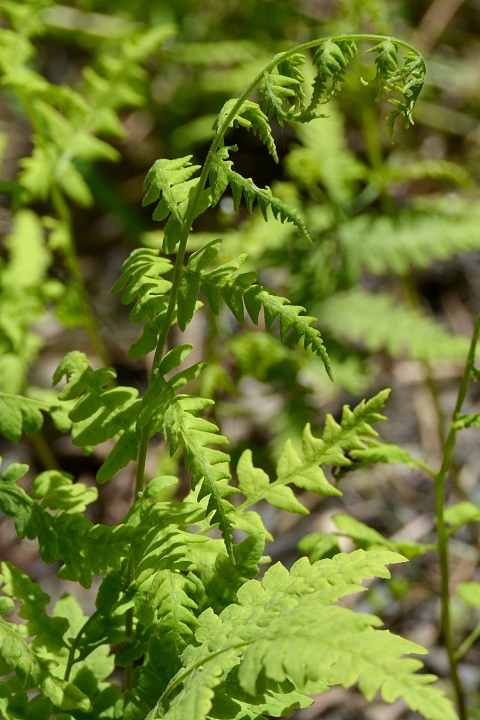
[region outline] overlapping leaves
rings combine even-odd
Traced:
[[[357,681],[365,696],[370,700],[378,690],[390,702],[401,696],[409,706],[431,720],[455,719],[451,703],[432,684],[434,676],[417,674],[421,661],[403,658],[404,654],[426,652],[416,644],[376,629],[381,622],[376,617],[354,613],[346,608],[332,606],[340,597],[359,590],[361,580],[374,576],[389,577],[385,564],[404,561],[401,556],[385,551],[357,551],[347,556],[342,554],[310,565],[306,559],[298,561],[289,572],[279,564],[268,570],[261,583],[252,579],[238,591],[238,604],[231,605],[218,616],[210,609],[201,614],[196,635],[198,646],[184,653],[184,668],[173,679],[148,718],[178,718],[187,715],[195,720],[202,720],[208,716],[221,678],[226,682],[232,673],[253,704],[269,690],[272,684],[289,682],[300,692],[320,691],[335,683],[348,687]],[[180,690],[170,702],[170,692],[179,686]]]

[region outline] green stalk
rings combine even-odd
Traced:
[[[79,644],[81,638],[85,633],[89,626],[99,617],[100,613],[97,609],[86,621],[81,628],[75,637],[70,647],[66,668],[64,676],[64,680],[68,681],[70,676],[71,670],[75,662],[75,654]]]
[[[450,600],[450,573],[448,551],[448,533],[444,519],[445,491],[446,477],[451,464],[456,438],[455,421],[461,410],[466,394],[471,373],[474,367],[476,347],[480,330],[480,315],[476,322],[472,336],[468,355],[461,381],[446,443],[441,467],[435,478],[435,511],[438,539],[438,548],[441,573],[441,624],[443,637],[448,657],[452,679],[455,690],[458,712],[460,720],[467,720],[465,693],[457,668],[458,657],[454,650],[452,634]]]

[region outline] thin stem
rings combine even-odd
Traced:
[[[79,644],[81,638],[85,633],[89,626],[97,619],[100,614],[97,609],[86,621],[77,634],[70,648],[67,664],[64,676],[64,680],[67,681],[69,680],[70,673],[73,666],[75,662],[75,654]]]
[[[462,377],[446,443],[441,467],[435,478],[435,510],[438,540],[438,548],[441,573],[441,626],[457,700],[457,704],[460,720],[467,720],[465,692],[458,673],[457,663],[458,661],[453,645],[450,605],[450,577],[448,551],[448,533],[444,519],[445,491],[446,477],[451,464],[456,438],[455,421],[460,412],[465,399],[471,372],[474,367],[476,345],[480,331],[480,315],[476,322],[464,371]]]
[[[478,623],[474,630],[470,634],[463,642],[459,647],[455,653],[455,658],[457,662],[459,661],[468,650],[476,641],[480,636],[480,623]]]

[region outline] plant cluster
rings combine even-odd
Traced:
[[[151,359],[146,389],[117,383],[90,307],[73,241],[70,202],[86,205],[93,201],[87,180],[92,162],[116,160],[112,146],[97,136],[122,134],[118,113],[122,107],[141,105],[146,59],[174,33],[171,24],[132,34],[122,24],[101,46],[96,68],[87,67],[78,90],[51,83],[31,66],[39,23],[59,20],[51,1],[22,4],[5,2],[2,11],[10,26],[0,29],[0,67],[4,83],[33,128],[33,149],[16,180],[0,187],[13,198],[14,227],[5,244],[8,257],[0,267],[0,432],[12,443],[31,435],[49,468],[25,482],[28,465],[6,462],[0,478],[0,511],[13,519],[18,538],[36,540],[43,563],[60,566],[57,576],[89,589],[96,581],[95,610],[87,617],[73,594],[63,594],[49,611],[50,597],[25,573],[8,560],[1,563],[0,712],[6,720],[90,717],[135,720],[189,717],[200,720],[278,717],[311,704],[310,696],[336,685],[357,686],[368,701],[378,694],[389,704],[401,697],[410,709],[431,720],[455,720],[453,704],[416,657],[425,648],[383,629],[379,617],[340,606],[337,600],[365,589],[361,581],[390,576],[388,567],[437,548],[442,572],[442,626],[459,717],[467,718],[465,694],[456,666],[475,638],[475,630],[457,651],[453,644],[450,615],[448,538],[464,524],[480,519],[479,507],[466,501],[445,509],[445,484],[458,429],[480,423],[478,415],[461,414],[469,378],[479,379],[474,356],[480,324],[475,328],[441,467],[438,473],[400,447],[381,442],[373,425],[382,420],[388,389],[343,410],[337,419],[328,413],[320,430],[307,423],[289,439],[278,438],[278,461],[268,474],[247,448],[234,464],[215,419],[214,387],[228,382],[219,357],[187,363],[194,344],[174,341],[199,314],[252,328],[232,335],[224,348],[249,373],[275,374],[275,364],[284,363],[295,376],[311,362],[321,364],[330,381],[341,370],[342,342],[359,336],[370,351],[386,347],[394,355],[410,343],[411,355],[427,362],[433,357],[466,353],[465,340],[453,337],[415,309],[391,308],[388,298],[357,289],[361,269],[379,274],[392,269],[408,283],[408,268],[459,250],[456,218],[439,249],[407,242],[412,231],[431,221],[428,209],[412,208],[402,218],[404,234],[392,248],[384,249],[385,226],[396,221],[367,210],[377,198],[386,202],[385,178],[352,161],[343,142],[334,102],[361,42],[369,42],[376,73],[363,90],[394,104],[387,126],[391,135],[397,118],[408,126],[425,78],[424,60],[413,47],[394,38],[374,35],[339,35],[313,40],[275,55],[237,97],[226,102],[214,122],[212,143],[202,166],[189,156],[156,160],[146,177],[144,205],[153,205],[153,219],[165,223],[152,242],[131,252],[113,289],[143,330],[127,352],[132,360]],[[308,535],[299,545],[304,556],[289,569],[279,563],[270,566],[265,544],[273,538],[261,510],[267,505],[292,513],[308,515],[308,492],[322,497],[342,495],[340,479],[351,472],[381,462],[420,467],[434,479],[438,543],[394,542],[346,515],[337,515],[336,525],[359,549],[340,553],[337,534]],[[41,435],[46,419],[87,454],[106,442],[108,451],[95,477],[99,485],[111,480],[132,461],[136,468],[131,508],[117,525],[96,524],[88,513],[99,492],[56,466]],[[295,127],[299,143],[285,158],[291,182],[279,184],[277,194],[233,169],[237,146],[224,143],[235,127],[253,133],[275,162],[279,161],[273,125]],[[65,325],[84,324],[101,367],[75,348],[63,358],[53,376],[55,391],[32,386],[27,371],[41,348],[36,324],[52,308]],[[259,280],[258,273],[285,263],[280,243],[311,243],[312,229],[326,237],[319,249],[299,253],[293,302]],[[242,230],[227,231],[223,240],[190,229],[227,197],[236,213],[244,206],[253,219]],[[466,177],[448,163],[411,163],[407,168],[387,170],[395,177],[448,177],[462,184]],[[153,478],[146,470],[149,447],[160,435],[172,460]],[[458,591],[466,604],[478,607],[478,584],[466,582]],[[307,309],[312,305],[333,344],[331,354]],[[67,286],[51,275],[52,265],[61,262],[70,273]],[[266,220],[271,240],[256,250],[255,233]],[[337,175],[317,161],[321,153],[341,166]],[[320,276],[321,263],[338,268],[335,280]],[[396,334],[387,331],[383,318],[397,312]],[[50,216],[36,212],[42,202],[53,210]],[[375,324],[361,325],[376,306]],[[337,320],[344,312],[351,320],[348,329]],[[366,181],[362,193],[356,190],[359,177]],[[320,191],[328,201],[316,208]],[[188,490],[176,492],[185,477]],[[321,111],[328,102],[330,121]],[[63,23],[72,21],[65,6]]]

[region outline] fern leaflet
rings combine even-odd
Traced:
[[[73,710],[79,710],[85,712],[90,712],[92,708],[90,700],[79,688],[72,684],[60,679],[52,674],[47,663],[38,657],[28,644],[18,635],[15,624],[9,623],[0,617],[0,652],[3,661],[10,670],[16,673],[23,685],[29,688],[40,688],[45,696],[58,708],[66,711]]]
[[[272,134],[268,118],[257,103],[250,100],[245,100],[241,107],[239,108],[229,126],[240,126],[252,131],[265,145],[273,159],[278,163],[278,156],[274,140]],[[216,132],[231,111],[236,103],[238,99],[232,99],[226,102],[216,119],[213,128]]]
[[[167,410],[164,417],[164,430],[170,430],[171,437],[170,448],[171,455],[178,449],[180,437],[185,447],[187,469],[191,471],[192,485],[193,489],[201,482],[198,498],[208,497],[207,513],[213,512],[211,522],[218,523],[230,558],[234,561],[233,547],[231,533],[233,507],[225,498],[236,490],[227,483],[231,477],[228,466],[229,456],[225,453],[207,446],[229,443],[224,436],[217,434],[218,428],[212,423],[193,414],[213,404],[213,401],[202,398],[195,398],[184,395],[177,395],[174,401]]]
[[[309,424],[305,427],[302,440],[302,458],[289,440],[285,443],[277,465],[277,479],[270,483],[264,471],[253,466],[250,451],[245,451],[241,457],[237,469],[239,480],[239,489],[248,498],[239,508],[248,507],[264,499],[276,507],[301,514],[308,514],[307,509],[296,499],[288,485],[293,484],[298,488],[321,495],[341,495],[341,492],[328,481],[320,465],[347,467],[353,463],[347,455],[351,452],[364,450],[369,439],[377,435],[371,425],[385,418],[380,414],[390,391],[384,390],[368,401],[363,401],[353,410],[344,405],[340,424],[328,413],[321,439],[313,437]]]
[[[173,252],[179,240],[184,214],[187,206],[191,191],[195,189],[199,179],[193,177],[200,167],[190,163],[191,156],[188,156],[172,160],[164,159],[157,160],[147,174],[143,189],[147,191],[143,201],[144,206],[159,200],[153,214],[154,220],[162,220],[170,216],[164,230],[164,252],[168,254]],[[202,213],[210,205],[210,196],[208,191],[203,191],[202,199],[197,208],[197,215]]]
[[[218,202],[229,184],[231,188],[235,210],[238,211],[243,195],[249,213],[253,211],[253,204],[257,202],[265,220],[268,221],[267,209],[270,208],[275,218],[279,218],[281,222],[288,222],[294,225],[304,238],[311,244],[312,240],[304,223],[297,211],[273,196],[269,188],[262,189],[257,187],[251,179],[247,179],[232,170],[232,161],[228,159],[230,150],[236,150],[235,146],[221,148],[214,157],[210,171],[210,180],[213,208]]]
[[[325,103],[329,101],[340,89],[348,63],[358,52],[356,45],[353,41],[333,41],[329,39],[319,47],[314,56],[313,61],[317,69],[317,73],[313,85],[312,95],[310,104],[305,115],[306,121],[310,120],[314,111],[320,102]],[[328,90],[329,80],[331,85]],[[300,116],[299,120],[303,120]]]
[[[137,358],[147,354],[156,348],[159,333],[165,318],[168,302],[168,292],[171,287],[171,282],[161,277],[172,270],[172,266],[169,260],[158,256],[158,251],[144,248],[140,248],[133,251],[122,267],[122,275],[112,288],[112,293],[122,291],[121,299],[124,304],[128,304],[137,299],[129,315],[129,319],[136,323],[147,321],[141,337],[133,343],[128,353],[130,357]]]
[[[57,383],[66,375],[67,384],[58,397],[64,400],[76,399],[77,403],[70,413],[70,417],[73,423],[72,436],[74,444],[84,448],[95,446],[111,438],[118,436],[118,440],[97,473],[97,480],[101,483],[110,479],[115,473],[137,457],[141,435],[136,429],[136,421],[141,401],[137,398],[138,392],[132,387],[111,387],[110,383],[117,373],[111,368],[92,370],[85,355],[78,351],[73,351],[66,356],[59,366],[54,376],[54,382]]]
[[[418,645],[375,628],[381,623],[376,617],[354,613],[345,608],[331,606],[342,596],[362,589],[357,583],[365,578],[374,576],[389,577],[385,565],[404,561],[401,556],[385,551],[360,551],[348,555],[338,554],[332,559],[311,564],[305,559],[298,561],[289,572],[279,563],[268,570],[261,583],[252,579],[238,590],[238,604],[231,605],[218,616],[210,609],[201,614],[196,635],[198,645],[184,654],[184,668],[175,677],[147,718],[176,718],[188,716],[200,720],[208,718],[220,672],[225,677],[237,672],[240,685],[250,697],[263,693],[270,683],[291,682],[299,692],[313,692],[337,683],[348,687],[356,681],[369,700],[378,689],[389,703],[399,696],[430,720],[454,720],[455,716],[451,703],[431,683],[435,678],[430,675],[417,675],[416,671],[422,667],[420,661],[402,658],[403,654],[425,652]],[[201,703],[194,703],[193,691],[202,688]],[[169,695],[180,686],[180,690],[169,703]],[[198,680],[205,670],[204,683]],[[323,612],[317,612],[320,603]]]

